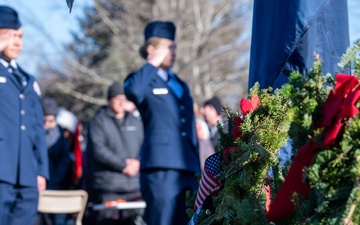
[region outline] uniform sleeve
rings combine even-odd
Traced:
[[[49,179],[49,166],[47,149],[46,142],[46,135],[44,125],[44,117],[41,100],[40,101],[40,96],[39,96],[36,101],[35,107],[34,107],[36,118],[35,132],[37,136],[35,145],[36,145],[37,156],[38,162],[38,175],[41,176],[46,177],[44,178]]]
[[[157,75],[158,68],[151,65],[152,64],[146,63],[142,68],[135,73],[132,74],[127,77],[124,83],[124,88],[125,94],[128,100],[132,101],[136,106],[140,105],[143,101],[144,100],[147,88],[152,79]]]
[[[136,157],[136,159],[140,160],[140,149],[141,151],[142,144],[144,140],[144,130],[143,125],[140,119],[136,118],[137,122],[138,138],[138,142],[136,143],[139,143],[139,153]]]
[[[104,126],[100,119],[96,118],[94,118],[89,127],[89,140],[87,141],[91,142],[92,148],[90,154],[92,154],[91,158],[104,166],[108,167],[113,170],[120,172],[126,167],[126,164],[125,159],[122,159],[110,149],[109,148],[106,143],[107,143],[106,138],[106,133],[104,130]]]

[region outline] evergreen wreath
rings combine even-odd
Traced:
[[[217,178],[221,187],[219,192],[210,192],[199,208],[192,209],[198,193],[188,193],[188,214],[193,216],[189,224],[209,225],[236,224],[277,224],[360,224],[360,117],[359,113],[360,101],[360,64],[359,59],[360,39],[343,56],[339,66],[351,69],[354,75],[338,74],[334,77],[329,74],[322,75],[320,59],[316,56],[313,68],[306,76],[295,72],[291,73],[288,83],[274,91],[270,88],[260,90],[258,83],[251,88],[248,98],[241,100],[240,111],[234,112],[228,108],[222,109],[227,118],[228,130],[224,132],[218,123],[220,137],[217,150],[221,157],[220,173]],[[279,151],[287,142],[291,143],[293,157],[285,163],[279,160]]]

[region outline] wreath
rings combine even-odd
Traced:
[[[220,138],[216,153],[206,160],[204,171],[199,180],[200,186],[196,193],[188,193],[188,213],[192,218],[189,224],[209,225],[236,224],[339,224],[360,224],[360,117],[359,113],[360,101],[360,64],[358,58],[360,50],[360,41],[357,41],[344,55],[339,65],[351,69],[353,74],[322,75],[320,57],[316,55],[313,67],[306,76],[296,72],[292,72],[287,83],[279,89],[260,89],[259,84],[255,84],[250,90],[248,97],[241,100],[238,111],[234,112],[229,108],[222,108],[228,123],[228,130],[224,131],[218,123]]]

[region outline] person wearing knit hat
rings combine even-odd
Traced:
[[[224,125],[222,115],[221,117],[222,105],[220,99],[216,96],[215,96],[210,99],[204,102],[204,106],[203,111],[204,117],[209,127],[210,133],[210,138],[214,148],[215,148],[218,143],[220,136],[218,132],[217,124],[218,122],[222,125]]]
[[[109,100],[114,97],[118,95],[124,95],[123,87],[121,83],[117,81],[116,81],[108,88],[108,92],[107,99]]]
[[[109,86],[108,91],[107,99],[108,101],[108,108],[114,113],[116,118],[123,118],[125,113],[125,108],[126,98],[124,93],[122,84],[120,82],[116,81]]]
[[[221,115],[222,107],[222,106],[221,102],[217,96],[215,96],[210,99],[206,101],[205,100],[204,107],[210,105],[216,110],[217,115]]]
[[[47,97],[42,99],[42,106],[44,114],[44,120],[45,124],[44,126],[46,130],[56,127],[56,116],[58,112],[58,109],[56,101],[52,98],[49,98]]]
[[[126,111],[126,106],[127,100],[124,94],[122,84],[116,81],[109,86],[107,96],[108,104],[99,108],[91,120],[89,124],[87,149],[85,155],[86,166],[91,166],[91,168],[84,168],[84,172],[89,179],[85,180],[88,187],[89,199],[96,204],[100,204],[109,201],[115,201],[119,199],[129,200],[140,197],[139,171],[140,167],[140,161],[139,161],[141,145],[143,141],[143,130],[141,121],[130,113]],[[141,210],[128,210],[106,209],[91,213],[92,220],[96,225],[113,224],[132,224],[136,216],[142,216]]]
[[[0,5],[0,29],[9,29],[11,34],[5,46],[1,46],[0,63],[0,78],[2,98],[0,102],[0,119],[1,123],[0,132],[0,137],[1,141],[0,146],[0,163],[1,167],[0,174],[0,224],[22,225],[25,224],[34,224],[37,212],[38,197],[38,193],[46,189],[46,183],[49,178],[49,174],[48,155],[46,141],[46,135],[44,127],[44,116],[40,96],[41,92],[38,84],[34,77],[24,71],[18,64],[16,60],[21,52],[23,44],[23,31],[18,14],[15,10],[7,6]],[[0,30],[2,40],[4,30]]]

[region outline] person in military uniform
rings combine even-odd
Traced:
[[[147,225],[185,225],[190,219],[186,213],[186,190],[196,190],[198,183],[194,173],[200,173],[200,165],[198,144],[193,107],[193,102],[188,85],[170,70],[176,59],[175,26],[172,22],[164,21],[155,21],[148,24],[145,28],[145,44],[140,48],[140,53],[147,61],[138,71],[129,75],[126,80],[124,85],[126,97],[135,104],[139,111],[143,122],[145,133],[140,159],[140,183],[142,196],[147,205],[144,214],[144,219]]]
[[[12,30],[12,34],[7,44],[1,53],[0,66],[0,179],[0,225],[15,225],[34,224],[35,218],[37,212],[38,192],[46,189],[46,181],[49,177],[48,168],[48,158],[45,138],[44,119],[40,97],[40,90],[38,85],[33,76],[29,75],[19,67],[15,60],[21,52],[22,46],[22,28],[16,11],[9,7],[5,6],[0,6],[0,28],[5,27]]]

